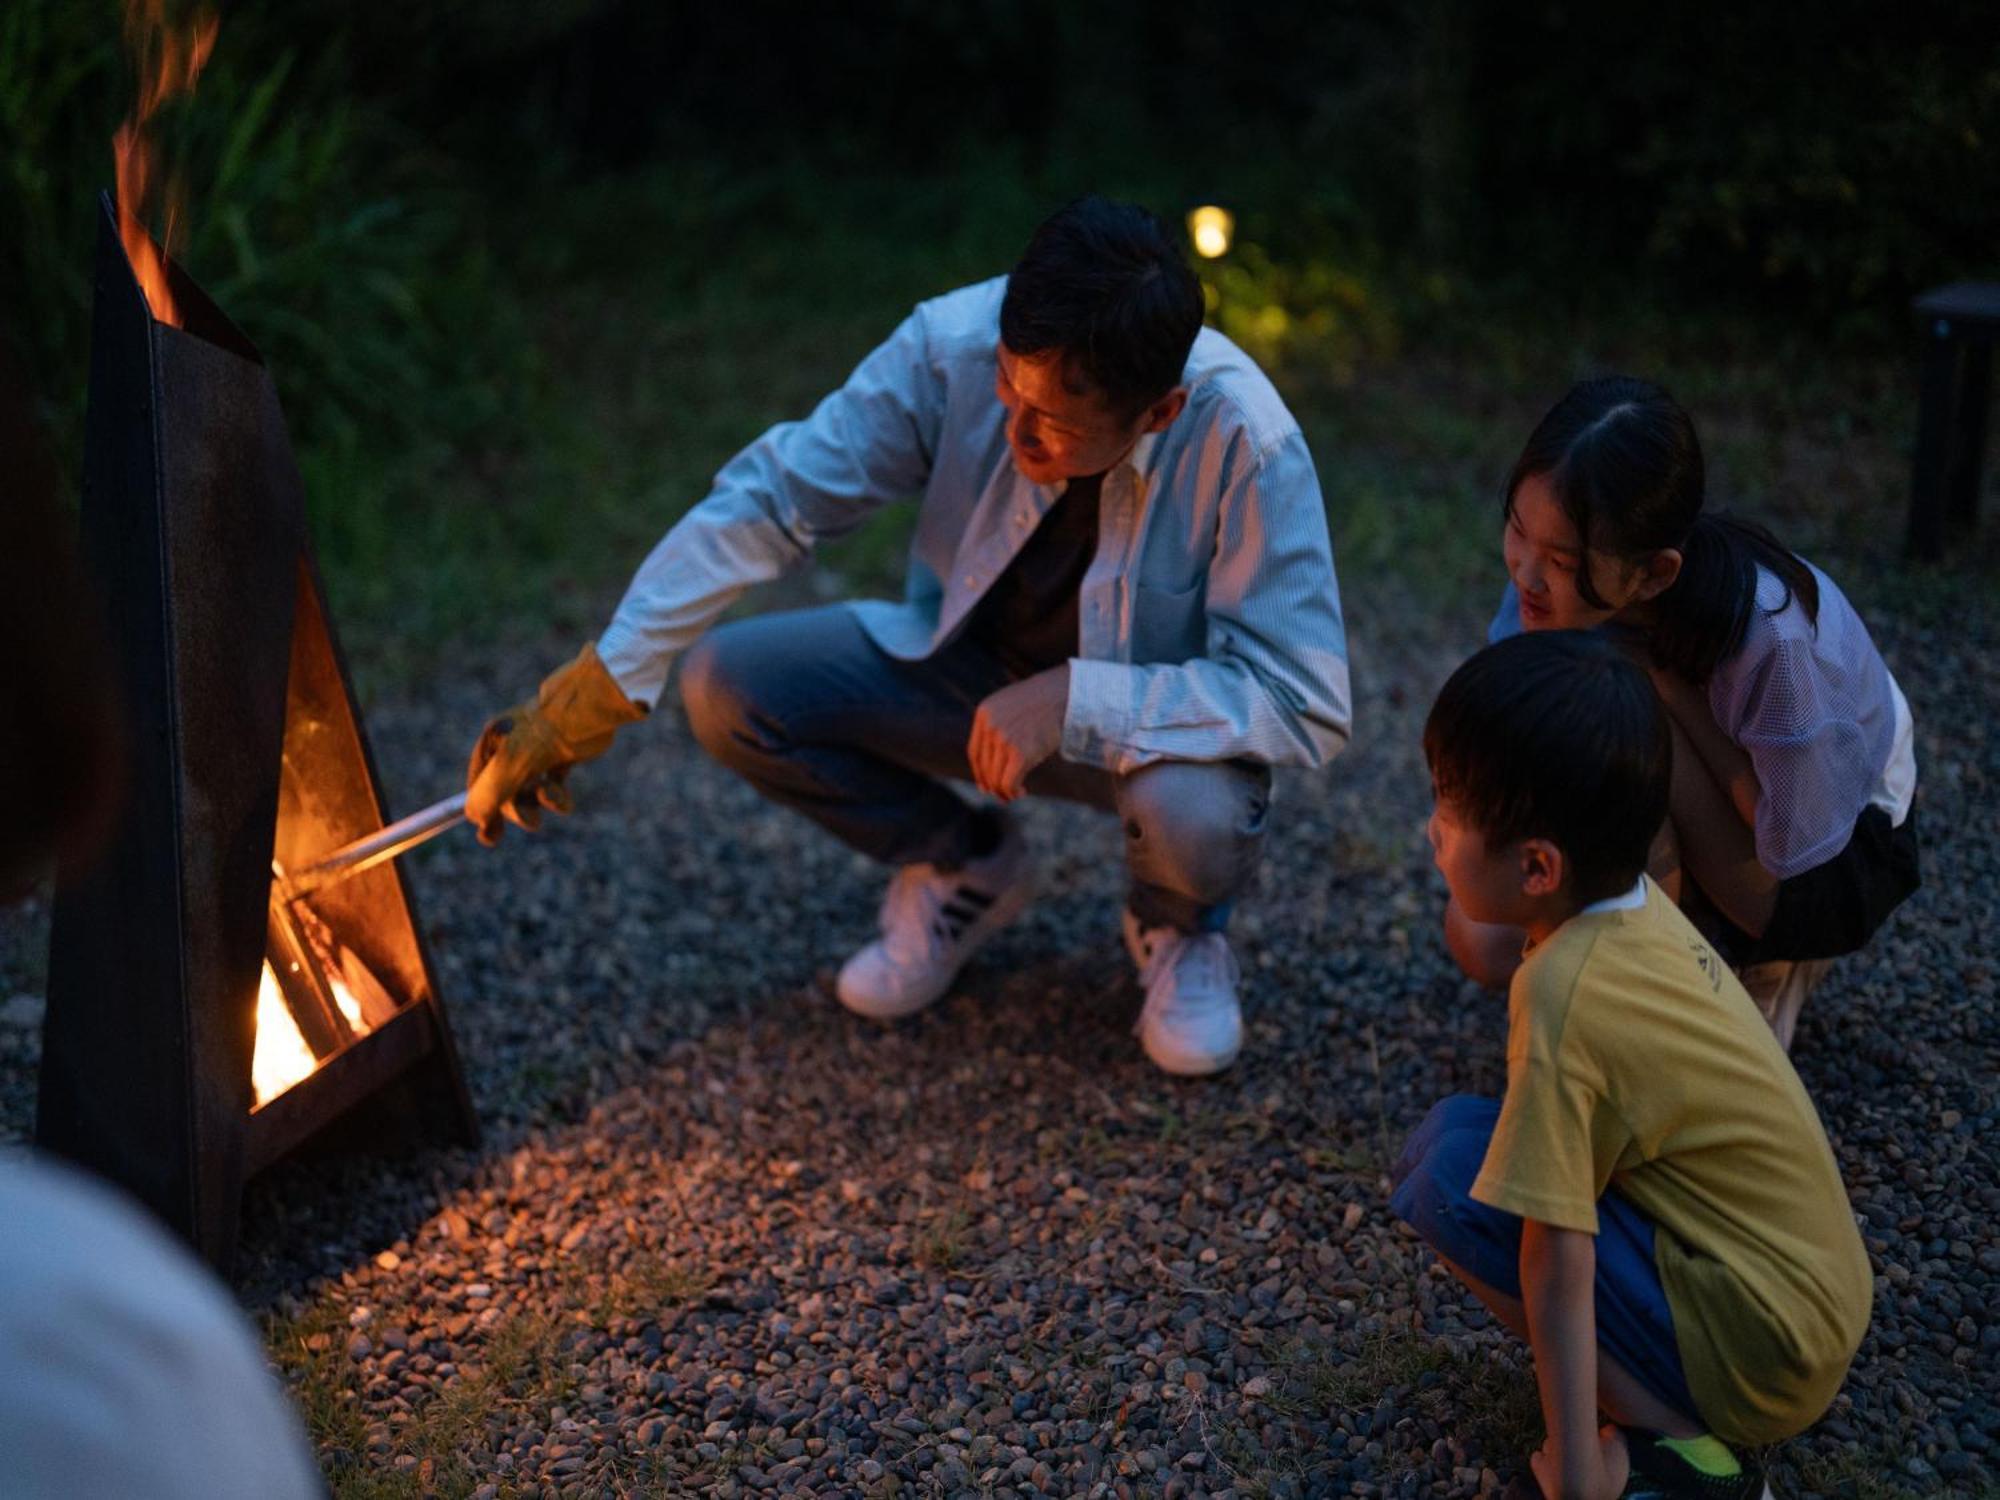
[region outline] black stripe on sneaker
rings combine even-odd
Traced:
[[[980,914],[976,910],[960,905],[956,901],[946,903],[941,909],[943,914],[949,918],[957,925],[962,926],[976,918]]]
[[[974,902],[980,911],[991,906],[996,899],[995,895],[984,892],[969,886],[961,886],[954,893],[953,900]]]

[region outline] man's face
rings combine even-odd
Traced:
[[[1017,355],[997,344],[996,394],[1007,412],[1006,435],[1015,466],[1031,482],[1047,485],[1107,471],[1127,454],[1142,433],[1164,427],[1179,410],[1179,391],[1123,422],[1095,392],[1080,392],[1064,382],[1064,358],[1058,349],[1031,356]]]

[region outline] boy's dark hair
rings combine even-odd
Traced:
[[[1442,689],[1425,724],[1424,749],[1438,797],[1493,847],[1530,837],[1546,838],[1562,850],[1569,865],[1571,893],[1581,905],[1622,893],[1638,878],[1667,811],[1672,749],[1671,732],[1650,680],[1640,668],[1597,632],[1543,631],[1514,636],[1481,650],[1456,669]]]
[[[1612,376],[1577,383],[1533,431],[1507,482],[1502,508],[1510,515],[1520,483],[1532,475],[1544,476],[1584,547],[1633,558],[1671,547],[1684,555],[1679,578],[1659,596],[1647,644],[1655,659],[1698,685],[1705,683],[1719,661],[1739,648],[1755,607],[1759,565],[1776,575],[1788,590],[1781,609],[1797,594],[1808,616],[1816,620],[1819,589],[1808,566],[1760,525],[1721,513],[1704,513],[1704,461],[1692,420],[1664,388],[1636,377]],[[1585,567],[1577,573],[1578,592],[1593,606],[1604,608]]]
[[[1023,357],[1059,349],[1067,361],[1123,420],[1134,416],[1179,384],[1205,312],[1200,284],[1166,225],[1147,209],[1090,195],[1069,203],[1039,225],[1010,275],[1000,313],[1000,338],[1010,352]]]

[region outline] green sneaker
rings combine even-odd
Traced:
[[[1663,1438],[1659,1434],[1632,1428],[1621,1428],[1630,1455],[1631,1473],[1620,1500],[1774,1500],[1763,1471],[1754,1460],[1734,1452],[1712,1437],[1683,1442]],[[1735,1472],[1719,1472],[1727,1467]]]

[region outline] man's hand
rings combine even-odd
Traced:
[[[544,679],[536,699],[519,705],[487,722],[468,762],[466,818],[475,825],[481,842],[491,846],[500,837],[504,819],[531,831],[539,824],[541,808],[568,814],[572,803],[564,781],[571,766],[605,752],[618,726],[642,717],[645,709],[627,699],[596,655],[594,645],[587,645],[575,660]]]
[[[1060,749],[1069,691],[1069,667],[1066,663],[1000,689],[984,700],[976,711],[967,751],[975,782],[981,789],[1007,802],[1021,796],[1027,776]]]
[[[1630,1475],[1630,1459],[1623,1439],[1614,1426],[1606,1425],[1598,1432],[1596,1464],[1586,1466],[1588,1473],[1564,1475],[1553,1437],[1530,1457],[1530,1468],[1543,1494],[1554,1500],[1569,1500],[1573,1495],[1588,1500],[1613,1500],[1623,1492]]]

